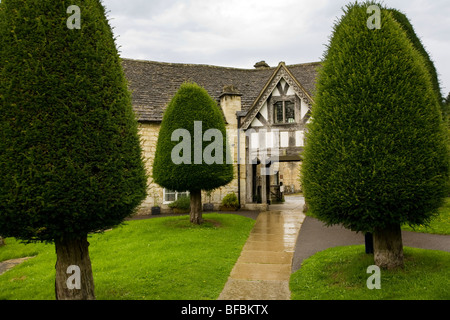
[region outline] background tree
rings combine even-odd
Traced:
[[[67,25],[67,9],[74,1],[34,0],[3,0],[0,5],[0,224],[0,234],[30,242],[54,242],[57,254],[55,288],[57,299],[95,299],[93,277],[88,248],[88,234],[103,231],[119,224],[132,213],[145,197],[147,180],[142,157],[137,125],[131,104],[131,100],[111,29],[105,16],[105,10],[99,0],[78,1],[81,12],[81,29],[69,29]],[[81,289],[68,290],[66,283],[68,277],[67,270],[70,265],[79,266],[81,273]]]
[[[450,113],[446,105],[446,100],[442,93],[437,71],[435,65],[426,49],[423,45],[422,42],[415,32],[414,28],[405,14],[397,9],[390,8],[386,10],[388,10],[392,15],[395,20],[400,24],[402,28],[406,33],[408,38],[411,42],[413,46],[419,53],[423,57],[427,71],[429,72],[430,78],[432,85],[433,90],[439,102],[441,107],[441,111],[445,122],[446,122]]]
[[[444,129],[439,102],[423,57],[413,46],[406,33],[389,10],[382,9],[381,29],[370,30],[366,24],[368,6],[375,3],[369,3],[347,5],[344,16],[337,22],[319,74],[311,122],[307,136],[302,173],[302,180],[305,197],[311,211],[328,225],[340,224],[349,229],[359,232],[372,232],[374,236],[374,257],[376,265],[386,268],[403,267],[403,249],[400,226],[405,223],[416,225],[428,223],[436,213],[448,191],[449,153],[446,133]]]
[[[202,213],[201,190],[209,191],[225,185],[233,180],[233,166],[227,159],[227,149],[225,124],[223,116],[216,102],[210,97],[205,89],[193,83],[184,83],[179,89],[168,105],[163,118],[159,134],[153,166],[153,178],[157,184],[167,189],[181,192],[189,191],[191,200],[190,219],[193,224],[202,224]],[[213,138],[207,138],[207,134],[211,129],[221,134]],[[180,136],[171,137],[178,132],[186,134]],[[217,160],[212,163],[208,159]]]
[[[447,123],[447,127],[448,127],[450,131],[450,91],[447,97],[444,101],[443,106],[444,104],[444,113],[446,116],[445,118],[444,116],[444,121],[448,122]]]

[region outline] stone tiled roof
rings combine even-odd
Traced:
[[[139,121],[157,122],[161,120],[166,107],[182,83],[186,81],[194,82],[205,88],[212,97],[218,101],[225,86],[234,86],[241,95],[242,111],[248,111],[274,72],[276,68],[243,69],[202,65],[164,63],[158,62],[124,59],[122,64],[132,92],[133,106]],[[320,63],[309,63],[286,66],[308,92],[313,95],[315,84],[315,80]]]

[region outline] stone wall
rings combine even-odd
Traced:
[[[279,164],[280,180],[285,187],[285,193],[297,193],[302,191],[300,182],[299,178],[301,166],[301,162],[283,162]]]
[[[154,158],[160,127],[160,123],[148,123],[139,123],[139,131],[141,138],[141,143],[146,164],[149,175],[148,188],[148,193],[147,197],[143,202],[138,210],[138,214],[150,214],[152,206],[159,205],[163,212],[170,210],[167,203],[164,203],[164,195],[163,188],[153,182],[151,177]],[[234,180],[229,184],[213,191],[209,197],[206,192],[202,192],[202,202],[206,203],[210,202],[214,204],[215,211],[217,210],[223,198],[229,193],[234,192],[238,195],[238,149],[237,126],[234,124],[227,124],[227,137],[230,145],[233,162],[234,172]],[[241,164],[241,201],[244,205],[245,197],[245,165]],[[241,134],[240,144],[241,146],[240,156],[242,162],[245,158],[245,135],[243,139]]]
[[[217,189],[210,193],[202,192],[202,203],[213,203],[215,210],[218,210],[222,200],[226,195],[233,192],[237,195],[239,190],[238,181],[240,181],[241,205],[245,208],[246,190],[246,170],[245,161],[246,157],[245,138],[245,133],[238,130],[236,112],[241,111],[241,95],[237,93],[235,87],[224,87],[224,92],[220,97],[220,106],[226,121],[227,138],[229,145],[233,162],[234,176],[233,181],[227,185]],[[164,193],[163,188],[154,183],[151,177],[153,163],[160,127],[160,123],[156,122],[141,122],[139,127],[143,152],[149,174],[149,186],[147,199],[143,202],[139,210],[139,214],[150,214],[152,206],[159,205],[163,212],[170,210],[167,203],[164,203]],[[240,177],[238,177],[238,166],[240,166]]]
[[[215,210],[218,210],[222,200],[226,195],[233,192],[238,196],[238,134],[240,134],[239,142],[240,144],[240,178],[241,204],[243,208],[253,209],[251,204],[246,205],[246,190],[247,186],[246,182],[245,147],[245,133],[238,132],[236,124],[227,124],[227,136],[230,146],[234,170],[234,180],[229,184],[213,191],[210,195],[204,191],[202,194],[202,203],[213,203]],[[150,214],[152,206],[159,205],[165,213],[170,210],[167,203],[164,203],[164,195],[163,188],[153,182],[151,176],[153,163],[160,126],[160,123],[140,123],[139,130],[141,137],[141,143],[146,164],[147,169],[150,177],[148,183],[149,185],[147,198],[144,201],[139,209],[138,214]],[[299,179],[299,174],[301,166],[301,162],[284,162],[279,164],[280,176],[282,175],[284,179],[280,179],[287,188],[292,189],[292,185],[295,192],[301,191]]]
[[[141,144],[148,174],[149,174],[148,188],[147,193],[147,197],[141,205],[141,207],[139,210],[139,214],[149,214],[151,211],[151,207],[157,205],[161,206],[163,199],[163,190],[161,187],[154,183],[151,177],[153,164],[160,127],[160,123],[139,123],[139,133],[141,137]]]

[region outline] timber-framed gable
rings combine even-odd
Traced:
[[[248,130],[252,125],[255,118],[267,126],[273,127],[274,125],[287,124],[275,121],[273,114],[273,108],[274,102],[284,101],[290,101],[295,104],[295,110],[299,111],[295,115],[295,123],[301,123],[306,124],[307,120],[305,117],[309,117],[313,99],[307,91],[296,79],[282,61],[273,73],[273,74],[262,90],[245,117],[241,122],[243,130]],[[301,111],[302,107],[306,109],[305,113]],[[267,114],[264,110],[264,107],[267,107]],[[260,113],[262,109],[264,113]]]

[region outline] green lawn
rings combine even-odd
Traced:
[[[450,253],[439,251],[427,250],[404,247],[405,263],[405,270],[395,271],[381,270],[381,290],[371,290],[367,288],[367,279],[372,275],[367,273],[367,267],[373,264],[373,255],[365,254],[364,246],[350,246],[346,247],[338,247],[325,250],[314,255],[304,261],[301,268],[291,276],[290,285],[293,300],[450,300]]]
[[[413,228],[407,225],[402,226],[403,230],[419,232],[424,233],[439,234],[446,235],[450,235],[450,198],[447,198],[445,202],[444,206],[439,209],[439,215],[431,221],[429,226],[416,226]]]
[[[122,300],[126,299],[141,300],[202,300],[217,299],[225,284],[229,275],[254,224],[254,220],[237,215],[215,214],[205,214],[206,223],[201,226],[192,226],[187,216],[170,217],[131,221],[111,231],[90,237],[90,255],[93,269],[96,293],[96,298],[100,300]],[[0,299],[14,300],[54,299],[55,254],[54,245],[36,244],[24,245],[8,237],[6,246],[0,248],[0,261],[27,256],[36,256],[0,276]]]
[[[368,290],[366,283],[371,274],[367,274],[367,267],[374,264],[373,255],[365,254],[364,246],[349,246],[332,248],[317,253],[304,261],[301,268],[291,275],[290,285],[293,300],[424,300],[450,300],[450,253],[442,251],[428,250],[404,247],[405,261],[405,269],[400,271],[381,271],[381,290]],[[414,228],[407,226],[402,226],[402,230],[436,234],[450,235],[450,198],[447,198],[445,204],[439,211],[439,215],[427,226],[418,226]],[[308,216],[315,216],[309,210]]]

